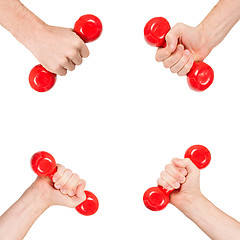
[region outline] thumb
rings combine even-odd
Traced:
[[[180,23],[179,23],[175,25],[167,34],[165,38],[166,40],[167,45],[166,47],[170,52],[174,52],[176,50],[179,40],[179,39],[181,35],[182,24]]]

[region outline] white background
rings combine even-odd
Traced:
[[[53,207],[47,210],[32,227],[25,239],[29,240],[52,239],[175,239],[196,240],[209,239],[195,225],[173,206],[169,206],[162,212],[152,212],[146,209],[142,201],[142,195],[147,188],[156,185],[156,180],[166,164],[174,157],[183,157],[185,150],[193,144],[203,144],[212,152],[212,161],[209,167],[201,172],[201,191],[217,206],[236,219],[240,220],[239,195],[239,172],[240,166],[239,145],[240,125],[239,105],[240,99],[239,56],[240,24],[236,25],[220,45],[204,60],[215,70],[215,82],[207,91],[200,93],[193,92],[188,87],[185,77],[180,78],[164,68],[161,63],[157,63],[154,58],[156,49],[146,44],[143,37],[143,29],[146,22],[153,17],[158,16],[166,17],[172,26],[179,21],[196,27],[218,1],[201,0],[165,1],[158,0],[138,1],[114,1],[100,0],[76,1],[36,0],[23,1],[25,5],[48,24],[66,27],[73,27],[74,23],[81,15],[89,13],[97,15],[102,21],[104,29],[102,36],[95,42],[88,45],[91,53],[89,58],[73,72],[64,77],[59,77],[55,87],[47,93],[38,93],[32,90],[28,83],[28,74],[32,67],[39,62],[2,27],[0,33],[1,70],[0,83],[0,157],[1,167],[0,182],[1,186],[0,213],[8,209],[34,180],[35,176],[30,167],[30,157],[37,151],[44,150],[50,152],[57,161],[76,172],[87,181],[87,189],[95,193],[99,198],[100,206],[98,213],[90,218],[79,215],[75,210],[62,207]]]

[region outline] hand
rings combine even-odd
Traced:
[[[200,171],[189,158],[184,159],[180,159],[176,158],[173,159],[171,164],[166,165],[165,170],[161,173],[161,177],[157,181],[158,185],[170,190],[177,189],[170,194],[170,203],[182,211],[186,205],[188,207],[188,203],[202,196],[200,189]]]
[[[87,58],[89,55],[89,51],[86,45],[76,33],[72,29],[57,27],[50,26],[44,23],[41,23],[41,30],[38,30],[36,35],[36,33],[31,35],[33,39],[25,41],[24,45],[29,49],[42,65],[49,71],[57,74],[63,76],[67,74],[67,70],[69,71],[73,71],[76,65],[80,65],[82,62],[82,58]]]
[[[83,202],[86,198],[84,191],[86,184],[84,180],[80,179],[77,174],[73,174],[71,170],[67,169],[63,166],[58,164],[57,167],[57,171],[53,177],[53,182],[49,177],[42,178],[44,177],[37,177],[36,181],[32,184],[31,188],[35,190],[37,189],[37,192],[43,193],[42,195],[42,199],[44,206],[49,207],[53,205],[59,205],[66,206],[72,208],[76,207],[78,205]]]
[[[206,39],[203,34],[202,25],[195,27],[191,27],[186,25],[182,23],[178,23],[170,30],[166,36],[166,40],[167,46],[164,48],[158,48],[156,55],[156,60],[159,62],[163,62],[164,67],[169,68],[172,73],[176,73],[180,76],[186,75],[190,70],[195,60],[196,61],[203,61],[211,51],[206,42]]]

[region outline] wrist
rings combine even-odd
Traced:
[[[39,35],[39,34],[43,32],[47,24],[46,24],[40,19],[36,16],[34,15],[32,16],[25,16],[14,28],[11,32],[13,36],[27,48],[30,50],[34,45]]]
[[[46,190],[42,187],[41,186],[40,187],[41,183],[39,184],[35,181],[25,192],[22,197],[27,202],[38,212],[42,213],[43,212],[48,208],[51,206],[49,199],[49,195],[47,189]]]
[[[212,50],[214,47],[214,37],[212,40],[212,33],[210,33],[208,28],[207,27],[204,22],[201,22],[196,28],[199,33],[200,39],[200,48],[203,53],[203,54],[207,56]]]
[[[197,193],[195,194],[186,196],[184,203],[180,206],[178,208],[181,212],[189,218],[201,209],[207,199],[201,194],[203,193]]]

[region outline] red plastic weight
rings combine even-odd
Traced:
[[[168,190],[160,186],[156,187],[149,188],[144,194],[143,197],[143,201],[146,207],[151,210],[154,211],[159,211],[165,208],[169,202],[169,195],[175,190]],[[194,145],[187,149],[186,153],[185,154],[185,158],[189,158],[199,169],[202,169],[208,166],[211,160],[211,155],[208,149],[205,147],[201,145]]]
[[[86,43],[94,41],[101,35],[102,31],[102,24],[100,20],[100,19],[93,15],[89,14],[80,17],[75,24],[74,29],[75,33]],[[36,65],[31,71],[29,75],[29,82],[31,87],[35,90],[39,92],[45,92],[51,89],[55,84],[57,77],[57,75],[46,70],[43,66],[39,65]]]
[[[192,67],[190,71],[187,75],[187,81],[190,88],[196,91],[203,91],[207,89],[212,83],[214,79],[214,74],[213,70],[210,66],[203,62],[195,62]],[[147,43],[152,46],[157,47],[166,47],[166,43],[165,38],[166,34],[169,32],[170,28],[169,22],[164,18],[162,17],[156,17],[147,22],[144,29],[144,36]]]
[[[54,158],[51,154],[47,152],[42,151],[34,154],[31,159],[31,166],[33,170],[38,176],[43,177],[48,177],[51,179],[56,172],[57,170],[56,162]],[[75,208],[79,213],[83,215],[88,216],[95,214],[97,212],[99,205],[98,199],[97,198],[93,193],[89,191],[85,191],[86,196],[86,200],[79,205]]]

